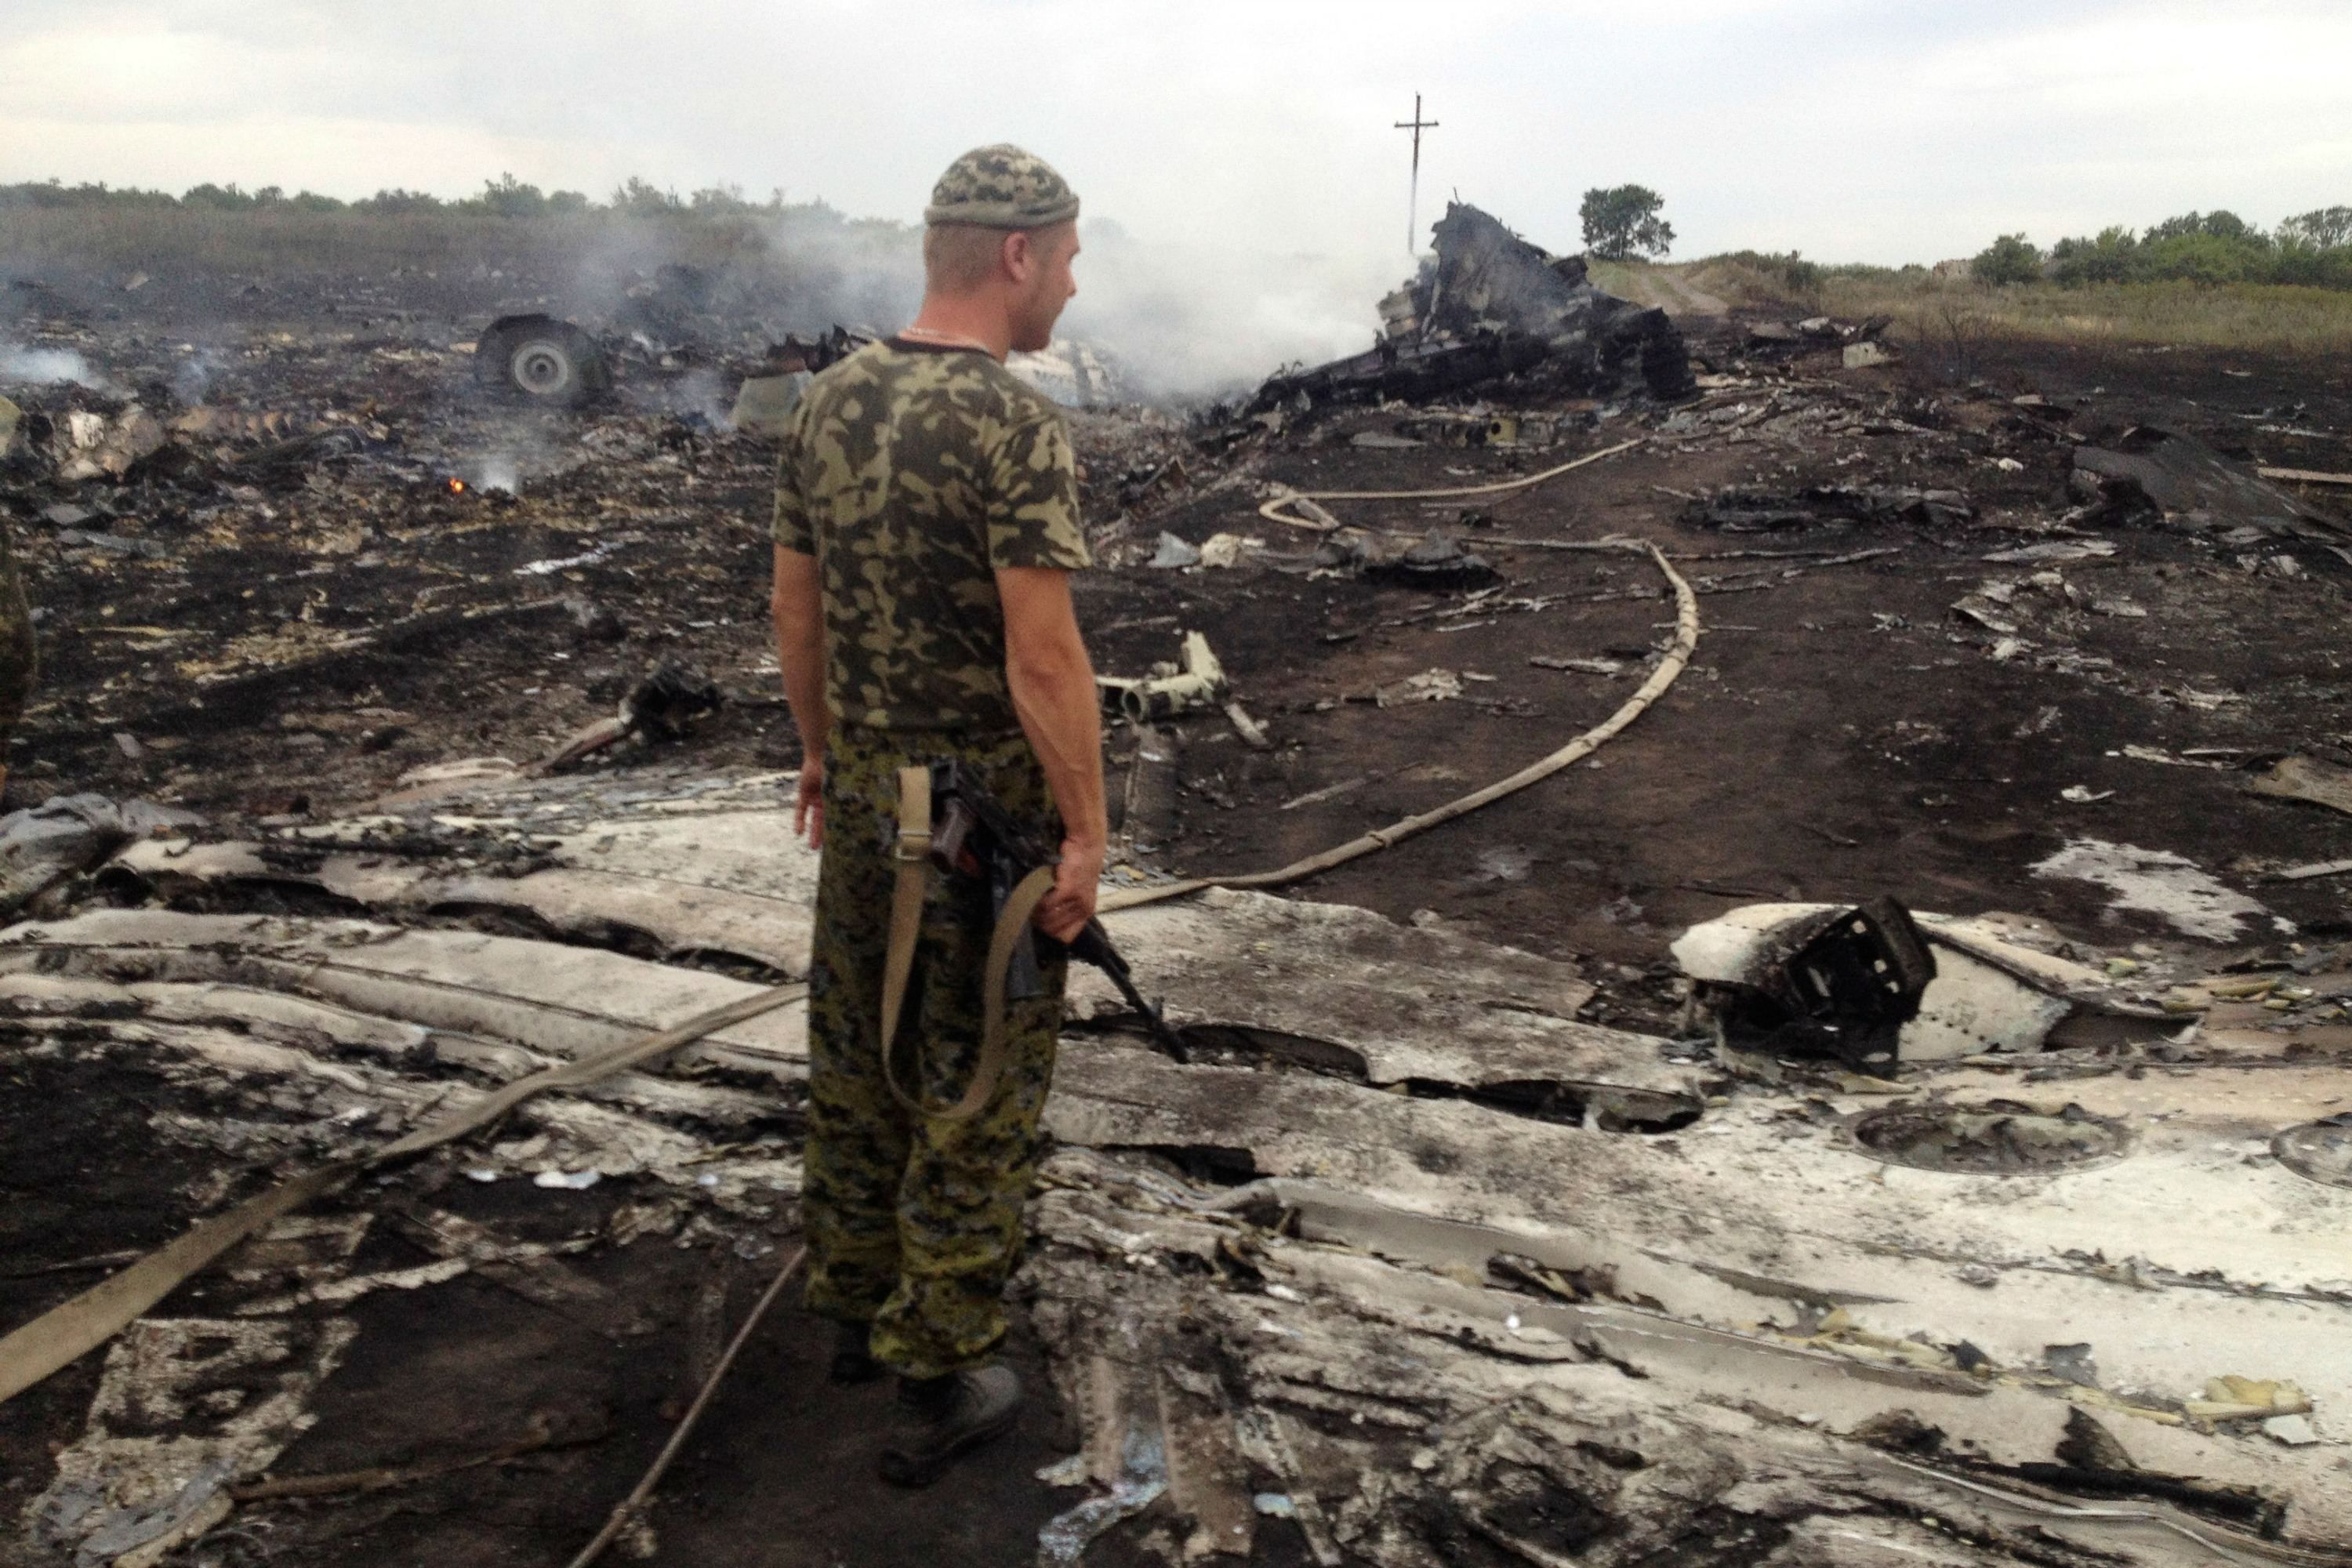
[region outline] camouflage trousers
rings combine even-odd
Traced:
[[[952,732],[896,733],[846,725],[835,729],[824,785],[824,836],[816,902],[808,1008],[810,1070],[803,1214],[810,1252],[805,1302],[818,1315],[872,1325],[870,1350],[880,1362],[910,1377],[933,1377],[982,1361],[1007,1330],[1001,1292],[1021,1247],[1024,1210],[1043,1148],[1039,1122],[1054,1068],[1067,960],[1054,943],[1040,944],[1043,994],[1008,1006],[1009,1064],[997,1089],[975,1117],[952,1122],[911,1114],[892,1097],[883,1074],[879,1013],[893,889],[898,768],[954,758],[972,768],[1004,806],[1050,844],[1059,837],[1044,774],[1025,738],[973,739]],[[982,973],[993,917],[984,882],[934,872],[901,1025],[900,1069],[908,1089],[931,1103],[953,1102],[968,1087],[982,1042]]]

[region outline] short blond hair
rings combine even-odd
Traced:
[[[970,224],[940,223],[929,226],[924,235],[923,256],[928,288],[950,294],[968,293],[983,286],[993,277],[1001,262],[1003,243],[1011,230]]]

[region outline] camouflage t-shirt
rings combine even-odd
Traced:
[[[888,730],[1014,731],[1018,724],[1006,684],[1004,624],[992,572],[1006,567],[1085,568],[1092,564],[1081,527],[1074,458],[1061,409],[983,352],[933,349],[892,340],[866,347],[816,376],[793,413],[780,459],[772,532],[779,546],[817,557],[822,585],[828,706],[838,721]]]

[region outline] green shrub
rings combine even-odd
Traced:
[[[1695,264],[1700,268],[1728,266],[1756,273],[1788,293],[1808,297],[1820,291],[1828,271],[1819,263],[1803,258],[1795,249],[1784,254],[1758,252],[1752,249],[1724,253]]]
[[[1993,287],[2035,282],[2042,278],[2043,255],[2021,234],[2001,236],[1971,260],[1971,275],[1977,281]]]
[[[2051,249],[2047,274],[2061,284],[2118,283],[2131,279],[2140,263],[2140,243],[2131,230],[2112,225],[2092,238],[2069,237],[2058,241]]]
[[[2183,281],[2210,286],[2244,281],[2267,280],[2266,250],[2240,236],[2204,230],[2171,233],[2147,241],[2141,247],[2141,263],[2134,281]]]

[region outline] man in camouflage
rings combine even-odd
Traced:
[[[893,884],[898,769],[947,760],[961,761],[1043,842],[1061,845],[1055,883],[1034,918],[1046,936],[1067,940],[1091,919],[1106,843],[1097,689],[1072,609],[1068,574],[1091,564],[1080,523],[1074,462],[1061,411],[1003,365],[1008,352],[1042,349],[1074,288],[1077,199],[1053,169],[1015,147],[992,145],[960,158],[939,182],[926,213],[926,297],[915,323],[817,375],[794,411],[782,444],[774,514],[774,614],[782,678],[804,750],[795,820],[822,852],[811,970],[809,1124],[803,1192],[810,1309],[842,1325],[832,1373],[838,1382],[898,1373],[900,1416],[880,1457],[885,1479],[915,1486],[933,1480],[955,1455],[1011,1427],[1022,1399],[1017,1376],[992,1355],[1007,1329],[1001,1291],[1016,1257],[1055,1051],[1066,962],[1055,942],[1041,944],[1044,993],[1008,1010],[1009,1068],[978,1114],[959,1122],[905,1111],[885,1082],[880,1019]],[[982,970],[992,917],[986,888],[961,877],[932,879],[898,1043],[917,1062],[915,1096],[929,1105],[954,1100],[971,1080],[981,1051]]]

